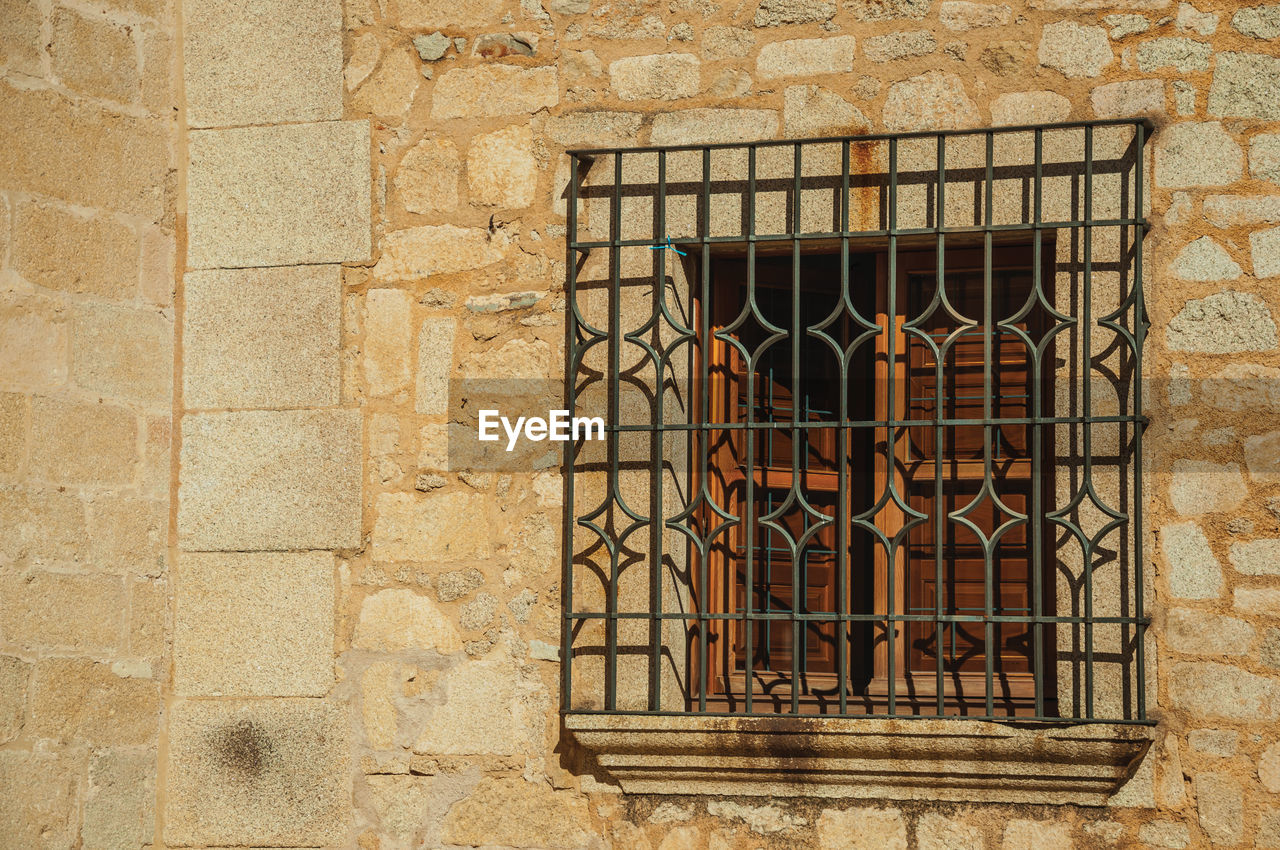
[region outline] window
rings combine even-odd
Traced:
[[[840,139],[576,152],[568,185],[567,394],[576,413],[606,416],[608,440],[571,446],[566,453],[563,708],[567,715],[802,716],[1146,723],[1146,583],[1141,562],[1142,344],[1147,329],[1141,290],[1145,123],[1116,121]]]

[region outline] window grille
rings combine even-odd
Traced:
[[[1148,326],[1142,293],[1146,119],[955,131],[569,152],[567,187],[566,406],[577,414],[605,417],[606,440],[566,444],[561,710],[588,713],[957,717],[1065,722],[1147,722],[1149,580],[1142,566],[1142,349]]]

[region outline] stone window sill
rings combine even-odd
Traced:
[[[1154,739],[1154,729],[1148,726],[1104,723],[1063,726],[960,720],[917,720],[901,718],[731,717],[565,714],[564,730],[625,792],[942,800],[1101,805],[1131,776]]]

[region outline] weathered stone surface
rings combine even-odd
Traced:
[[[10,575],[0,579],[5,605],[0,607],[0,630],[6,642],[25,649],[58,649],[97,653],[109,652],[119,648],[126,607],[126,597],[123,584],[119,578],[107,576],[33,572],[23,576]]]
[[[1245,442],[1245,459],[1251,478],[1255,483],[1268,484],[1280,483],[1280,431],[1274,431],[1266,434],[1247,438]],[[1266,398],[1258,400],[1266,403]]]
[[[784,124],[787,135],[798,137],[812,137],[826,135],[852,135],[869,130],[871,124],[863,113],[834,92],[818,86],[790,86],[784,90]]]
[[[1280,5],[1264,5],[1241,9],[1234,14],[1231,20],[1232,27],[1242,34],[1256,39],[1272,39],[1280,37]]]
[[[1215,116],[1236,116],[1269,120],[1280,119],[1280,99],[1275,96],[1280,87],[1280,57],[1259,54],[1224,52],[1216,56],[1214,73],[1208,100],[1208,112]]]
[[[1045,25],[1038,52],[1038,58],[1041,65],[1059,71],[1069,78],[1092,77],[1099,76],[1104,68],[1114,60],[1111,45],[1103,28],[1095,26],[1082,26],[1073,21],[1060,21]]]
[[[351,107],[357,113],[394,122],[399,120],[412,105],[413,99],[423,81],[418,59],[414,52],[407,49],[395,49],[387,52],[376,70],[356,92],[351,99]]]
[[[367,31],[354,39],[351,54],[344,68],[344,84],[348,91],[355,89],[368,78],[376,66],[381,54],[381,46],[377,36]]]
[[[980,123],[981,119],[976,106],[966,93],[960,76],[935,71],[930,71],[891,86],[885,99],[883,120],[887,129],[894,132],[930,129],[955,129],[974,126]]]
[[[1073,850],[1074,846],[1070,836],[1070,824],[1050,821],[1026,820],[1010,820],[1004,830],[1001,850]]]
[[[706,29],[702,37],[702,57],[710,61],[746,56],[757,41],[754,33],[747,29],[725,26],[714,26]]]
[[[170,710],[170,740],[164,838],[169,845],[238,845],[323,846],[346,841],[351,805],[351,789],[348,721],[344,707],[325,701],[305,698],[249,701],[177,701]]]
[[[81,403],[36,396],[31,403],[32,434],[38,436],[33,441],[29,463],[29,474],[34,478],[52,482],[90,484],[128,484],[132,482],[139,462],[137,445],[138,425],[136,415],[128,409],[104,403]]]
[[[984,49],[979,57],[979,63],[995,76],[1011,76],[1028,71],[1030,66],[1032,44],[1022,41],[1003,41],[994,44]]]
[[[510,242],[506,231],[475,227],[467,228],[450,225],[416,227],[389,232],[384,236],[380,257],[373,270],[375,278],[385,281],[409,280],[481,268],[500,261],[506,256]]]
[[[454,805],[449,811],[443,824],[442,838],[445,843],[473,846],[497,845],[519,847],[539,847],[573,850],[589,845],[595,833],[587,806],[587,798],[572,791],[555,791],[545,785],[530,783],[518,778],[498,779],[485,777],[470,796]]]
[[[533,134],[528,124],[519,124],[477,137],[472,141],[467,158],[467,172],[470,201],[475,204],[521,210],[533,203],[537,182],[537,165],[533,153]]]
[[[1228,228],[1239,225],[1266,223],[1280,223],[1280,195],[1260,196],[1236,195],[1210,195],[1202,202],[1202,208],[1205,218],[1216,227]]]
[[[884,850],[907,850],[906,826],[899,810],[890,808],[886,809],[850,809],[846,810],[828,809],[823,812],[817,823],[817,834],[820,845],[831,850],[856,850],[860,848],[875,847]]]
[[[369,596],[364,600],[352,644],[358,648],[384,652],[432,649],[442,654],[459,651],[462,645],[457,629],[429,598],[407,589],[388,589]]]
[[[1271,617],[1280,616],[1280,590],[1269,588],[1257,588],[1239,587],[1233,593],[1233,605],[1236,610],[1249,614]]]
[[[369,124],[363,120],[253,128],[197,131],[189,134],[188,209],[188,267],[209,268],[355,261],[368,259],[370,248],[370,211]]]
[[[853,36],[837,36],[823,39],[797,39],[770,43],[761,48],[756,65],[757,73],[761,78],[768,79],[780,77],[848,73],[852,71],[856,40]]]
[[[831,19],[836,11],[836,3],[829,0],[762,0],[754,16],[753,22],[756,27],[773,27],[791,24],[820,23]]]
[[[7,792],[0,796],[0,832],[13,847],[36,850],[68,850],[79,844],[76,819],[79,779],[85,769],[83,753],[36,750],[0,750],[0,784]]]
[[[452,601],[466,596],[484,584],[484,576],[480,571],[474,568],[470,568],[447,572],[439,576],[436,582],[436,588],[437,598],[443,602]]]
[[[232,553],[184,554],[179,560],[175,588],[177,616],[174,627],[174,691],[183,696],[323,696],[333,684],[334,562],[329,552],[299,553]]]
[[[192,127],[264,124],[335,119],[342,116],[341,74],[343,61],[341,7],[321,0],[229,0],[217,3],[187,2],[183,2],[185,79],[187,119]]]
[[[154,408],[169,408],[172,396],[173,322],[154,308],[121,307],[105,305],[81,305],[73,313],[71,378],[74,384],[89,391]]]
[[[1176,80],[1172,83],[1173,88],[1176,114],[1180,117],[1189,117],[1195,115],[1196,109],[1197,90],[1193,85],[1183,80]]]
[[[1228,757],[1234,755],[1237,749],[1239,741],[1239,733],[1233,730],[1196,729],[1189,732],[1187,740],[1191,748],[1199,752],[1220,757]]]
[[[1169,611],[1166,626],[1166,638],[1171,649],[1177,652],[1205,655],[1241,655],[1249,652],[1256,633],[1251,624],[1239,619],[1188,608],[1176,608]]]
[[[1218,243],[1208,236],[1203,236],[1185,246],[1175,259],[1172,266],[1173,271],[1180,279],[1200,282],[1234,280],[1241,276],[1243,270]]]
[[[150,749],[112,749],[94,752],[90,759],[81,835],[86,849],[140,847],[151,844],[155,826],[154,804],[156,789],[156,754]]]
[[[556,69],[550,66],[530,68],[501,64],[493,64],[452,70],[444,73],[434,87],[431,111],[431,117],[435,119],[486,117],[532,113],[544,107],[555,105],[560,100]]]
[[[55,300],[38,296],[0,298],[0,374],[6,387],[40,390],[49,390],[65,385],[69,371],[69,322],[62,306]]]
[[[262,269],[197,271],[186,274],[183,340],[183,388],[185,405],[190,408],[311,407],[337,404],[339,393],[339,336],[341,279],[340,267],[331,265]]]
[[[1189,3],[1183,2],[1179,4],[1175,20],[1175,25],[1180,31],[1191,32],[1204,36],[1209,36],[1216,32],[1219,20],[1219,14],[1210,12],[1201,12]]]
[[[1213,662],[1183,662],[1173,665],[1169,681],[1169,690],[1172,706],[1203,717],[1246,722],[1263,722],[1273,720],[1280,714],[1280,682],[1271,678],[1257,675],[1230,665]]]
[[[26,454],[27,433],[28,427],[27,397],[19,393],[0,392],[0,476],[15,476]]]
[[[1276,326],[1267,305],[1255,295],[1228,290],[1188,301],[1186,305],[1170,322],[1167,329],[1167,341],[1170,349],[1218,354],[1274,350],[1277,346]]]
[[[1229,558],[1234,568],[1239,572],[1246,575],[1280,576],[1280,539],[1259,539],[1257,540],[1236,542],[1230,547]],[[1273,436],[1280,439],[1280,432],[1273,432]]]
[[[933,34],[927,31],[912,31],[895,33],[867,38],[863,41],[863,53],[870,61],[880,63],[933,53],[937,48],[937,42]]]
[[[456,329],[456,321],[451,318],[429,318],[423,321],[418,337],[418,359],[415,392],[415,411],[422,414],[441,415],[447,411],[449,400],[449,380],[452,368],[453,343]]]
[[[1173,463],[1170,499],[1175,509],[1182,515],[1196,515],[1209,512],[1233,510],[1242,503],[1248,493],[1238,465],[1233,463],[1217,464],[1209,461],[1191,460],[1178,460]]]
[[[1055,92],[1049,91],[1030,91],[1005,94],[994,99],[991,104],[992,124],[997,125],[1014,125],[1061,122],[1067,120],[1070,115],[1072,105],[1069,99]]]
[[[1192,778],[1195,791],[1200,825],[1213,843],[1221,845],[1237,845],[1243,836],[1243,806],[1242,789],[1238,782],[1228,774],[1218,773],[1199,773]]]
[[[491,554],[490,525],[484,499],[480,494],[463,492],[444,492],[429,494],[386,493],[379,496],[376,503],[377,514],[372,537],[373,558],[380,561],[422,561],[430,563],[444,563],[487,557]]]
[[[1263,231],[1256,231],[1250,234],[1250,245],[1254,274],[1257,278],[1266,278],[1280,276],[1280,228],[1274,228]]]
[[[0,525],[6,529],[6,535],[0,535],[0,563],[41,566],[58,563],[74,563],[89,557],[90,547],[84,503],[74,495],[58,488],[35,488],[24,486],[1,486],[0,491]]]
[[[503,13],[515,5],[502,0],[408,0],[403,0],[399,7],[401,24],[414,29],[432,30],[439,29],[469,29],[478,27],[498,25]]]
[[[36,663],[32,688],[29,730],[34,737],[55,739],[65,742],[82,742],[97,746],[154,744],[162,705],[158,683],[152,680],[122,677],[113,672],[110,665],[81,658],[49,658]]]
[[[1148,31],[1152,24],[1146,16],[1135,14],[1113,14],[1103,16],[1103,21],[1110,29],[1109,34],[1112,39],[1117,40],[1122,39],[1128,36]]]
[[[429,136],[418,143],[405,154],[394,177],[394,185],[404,206],[409,212],[423,213],[454,210],[458,203],[458,186],[461,162],[456,145],[451,140]]]
[[[1172,850],[1181,850],[1190,844],[1190,836],[1188,828],[1183,824],[1165,820],[1155,820],[1142,825],[1139,830],[1138,837],[1143,843],[1154,847],[1165,848]]]
[[[1225,185],[1243,177],[1243,152],[1233,138],[1224,131],[1220,122],[1178,124],[1165,129],[1157,140],[1155,175],[1157,183],[1164,188],[1185,188],[1201,186]]]
[[[751,141],[776,137],[778,129],[778,115],[771,110],[742,109],[719,109],[709,108],[659,114],[654,118],[650,133],[651,143],[655,145],[668,145]]]
[[[985,844],[981,832],[977,827],[957,819],[953,819],[937,813],[930,812],[922,815],[917,822],[916,835],[919,850],[967,850],[967,848],[983,848]]]
[[[695,55],[683,53],[670,53],[628,57],[616,60],[609,65],[610,86],[620,99],[629,101],[650,99],[671,100],[694,96],[698,93],[700,82],[700,62]]]
[[[368,392],[373,396],[395,395],[407,388],[410,378],[410,355],[412,343],[412,328],[411,321],[412,299],[409,293],[396,289],[376,288],[368,291],[365,300],[364,331],[365,341],[362,351],[362,359]]]
[[[719,98],[735,98],[745,94],[751,89],[752,82],[750,76],[745,72],[726,68],[721,70],[707,90],[708,95]]]
[[[1271,808],[1263,810],[1259,816],[1258,827],[1255,837],[1255,846],[1261,850],[1275,850],[1280,847],[1280,809]]]
[[[25,280],[43,287],[78,294],[86,294],[119,300],[132,299],[137,287],[139,253],[138,240],[133,230],[109,215],[102,214],[87,216],[47,204],[28,202],[16,205],[13,224],[14,232],[13,267]]]
[[[103,572],[128,573],[151,577],[163,575],[167,555],[169,506],[167,499],[153,499],[114,494],[97,494],[87,501],[88,524],[91,557],[96,567]]]
[[[1144,115],[1161,115],[1166,114],[1164,80],[1151,79],[1117,82],[1100,86],[1094,89],[1091,95],[1091,103],[1096,116],[1103,119],[1129,117]]]
[[[968,0],[946,0],[939,5],[939,19],[943,26],[949,29],[959,31],[967,31],[971,29],[1007,25],[1013,16],[1011,6],[1001,4],[968,2]]]
[[[1171,593],[1175,598],[1194,599],[1217,598],[1221,592],[1223,582],[1221,565],[1210,549],[1207,538],[1195,522],[1182,522],[1163,526],[1159,533],[1162,550],[1167,566],[1167,579]]]
[[[356,546],[360,538],[361,424],[359,413],[353,410],[325,410],[317,411],[256,411],[187,415],[182,422],[181,478],[177,527],[180,544],[188,551],[323,549]]]
[[[568,147],[635,143],[644,117],[641,113],[629,112],[585,111],[547,117],[542,120],[542,127],[539,131],[539,119],[535,119],[535,132],[544,133],[558,144]]]
[[[23,726],[29,682],[31,677],[32,665],[19,658],[10,656],[0,656],[0,743],[7,743],[19,735]]]
[[[1144,74],[1165,68],[1171,68],[1180,73],[1188,73],[1208,70],[1210,57],[1212,52],[1210,45],[1182,37],[1166,37],[1143,42],[1137,49],[1136,58],[1139,68]]]
[[[43,69],[42,45],[48,43],[42,30],[46,14],[45,8],[19,0],[6,0],[2,7],[6,26],[0,30],[0,65],[33,76],[41,76]]]
[[[444,697],[433,709],[429,720],[413,746],[415,752],[427,754],[482,755],[513,755],[530,749],[529,728],[534,719],[528,710],[542,707],[540,703],[530,705],[521,699],[524,688],[519,682],[519,675],[511,661],[500,652],[482,660],[462,662],[447,672],[440,681]]]
[[[55,7],[51,19],[53,40],[49,45],[49,55],[53,72],[64,85],[81,93],[130,104],[138,99],[139,88],[138,48],[130,29],[125,29],[97,16],[85,17],[65,7]]]
[[[933,0],[851,0],[844,4],[857,19],[864,21],[875,21],[901,19],[905,18],[918,19],[924,18],[930,10]]]
[[[1261,753],[1258,759],[1258,777],[1264,788],[1271,793],[1280,793],[1280,742],[1271,745]]]

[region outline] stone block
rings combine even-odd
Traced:
[[[1020,125],[1031,123],[1055,123],[1065,121],[1070,117],[1072,105],[1069,99],[1055,92],[1049,91],[1031,91],[1005,94],[994,99],[991,104],[992,123],[997,126]]]
[[[360,261],[370,257],[370,208],[369,125],[364,120],[251,128],[194,131],[189,134],[188,209],[188,264],[191,269]]]
[[[539,116],[540,120],[535,119],[534,132],[540,135],[545,135],[564,147],[585,146],[626,145],[636,143],[644,116],[640,113],[633,112],[584,111],[555,116]]]
[[[1164,80],[1150,79],[1111,83],[1100,86],[1094,89],[1091,95],[1091,101],[1094,113],[1100,119],[1123,118],[1147,115],[1166,115]]]
[[[134,298],[138,286],[139,254],[138,241],[133,229],[106,214],[83,215],[52,205],[29,201],[17,205],[14,217],[13,269],[30,282],[54,290],[120,300]]]
[[[447,212],[456,208],[459,196],[458,187],[461,170],[461,161],[457,147],[452,140],[430,136],[420,141],[404,155],[393,179],[393,184],[405,209],[412,213]]]
[[[438,119],[487,117],[528,114],[558,104],[560,95],[556,69],[551,66],[528,68],[502,64],[495,64],[450,70],[441,75],[432,92],[431,118]]]
[[[171,598],[167,581],[142,578],[130,581],[130,603],[128,629],[128,651],[134,657],[150,659],[153,665],[158,665],[161,656],[167,652],[172,631],[167,625]]]
[[[694,96],[698,93],[700,85],[700,62],[695,55],[683,53],[665,53],[628,57],[616,60],[609,65],[610,85],[617,97],[626,101],[652,99],[671,100]]]
[[[479,493],[457,492],[439,492],[430,494],[386,493],[379,495],[376,502],[377,515],[372,533],[372,554],[376,561],[413,561],[440,564],[490,557],[493,550],[486,500]]]
[[[857,19],[863,21],[875,21],[924,18],[930,11],[933,0],[851,0],[843,5],[850,10]]]
[[[1225,195],[1210,195],[1203,200],[1202,207],[1205,218],[1216,227],[1228,228],[1233,226],[1266,223],[1280,223],[1280,195],[1260,196]],[[1258,150],[1256,138],[1251,150]]]
[[[1262,811],[1259,817],[1258,826],[1255,838],[1255,846],[1261,850],[1275,850],[1280,847],[1280,809],[1270,808]]]
[[[1196,729],[1188,732],[1188,743],[1192,749],[1205,754],[1224,758],[1232,756],[1236,753],[1239,741],[1239,733],[1233,730]]]
[[[1069,823],[1033,820],[1010,820],[1005,827],[1001,846],[1003,850],[1073,850],[1074,844],[1070,837],[1071,827]]]
[[[1183,74],[1208,70],[1212,49],[1210,45],[1182,37],[1166,37],[1143,42],[1137,49],[1136,60],[1140,71],[1147,74],[1167,67]]]
[[[307,847],[336,845],[346,840],[352,803],[348,720],[345,707],[319,699],[279,699],[252,701],[177,701],[170,711],[170,739],[164,839],[169,846],[214,845],[251,845]]]
[[[157,409],[170,410],[172,405],[173,373],[173,321],[157,309],[85,304],[77,306],[73,313],[71,344],[71,379],[74,384],[88,391]]]
[[[537,186],[537,165],[533,152],[533,134],[528,124],[519,124],[473,138],[467,157],[467,179],[471,204],[500,207],[513,210],[526,208],[533,203]]]
[[[147,846],[153,843],[155,824],[154,804],[156,791],[156,756],[154,750],[148,749],[111,749],[94,752],[90,758],[81,833],[85,850],[112,850]]]
[[[1170,708],[1184,710],[1199,717],[1253,723],[1273,722],[1280,714],[1280,681],[1243,670],[1235,666],[1213,662],[1181,662],[1173,665],[1169,679]]]
[[[830,20],[836,13],[836,3],[825,0],[762,0],[756,11],[753,22],[756,27],[773,27],[793,24],[820,23]]]
[[[7,124],[5,144],[0,147],[0,186],[22,186],[26,191],[48,195],[72,203],[140,215],[159,223],[167,214],[166,199],[171,191],[171,131],[166,119],[136,117],[104,109],[86,100],[72,100],[49,89],[20,89],[0,81],[0,116],[21,116],[21,120],[12,120]],[[49,234],[49,240],[64,239],[55,232]],[[75,251],[69,242],[62,250]],[[50,167],[56,161],[65,167]]]
[[[333,684],[335,578],[333,556],[326,552],[297,553],[188,553],[179,557],[175,578],[176,616],[174,632],[174,691],[181,696],[324,696]]]
[[[123,677],[113,672],[111,665],[82,658],[50,658],[36,662],[33,680],[29,729],[33,737],[85,743],[94,746],[154,745],[162,707],[159,683],[149,679]]]
[[[1280,37],[1280,5],[1261,5],[1248,8],[1242,8],[1234,14],[1231,20],[1232,27],[1242,34],[1248,37],[1265,40]]]
[[[377,69],[357,91],[352,100],[352,107],[356,112],[393,122],[397,121],[412,105],[413,99],[423,81],[418,56],[410,49],[398,49],[387,52]]]
[[[140,34],[142,49],[141,101],[144,107],[156,116],[167,116],[173,114],[180,101],[178,94],[178,76],[173,70],[176,54],[176,49],[173,34],[166,29],[143,27]]]
[[[1155,181],[1159,186],[1166,189],[1224,185],[1234,182],[1243,176],[1243,152],[1235,140],[1225,132],[1220,122],[1177,124],[1164,129],[1156,141]]]
[[[713,26],[706,29],[702,35],[702,54],[704,59],[711,61],[747,56],[756,42],[756,36],[749,29],[725,26]]]
[[[415,412],[428,415],[443,415],[447,412],[449,401],[449,381],[452,370],[453,346],[457,322],[451,318],[428,318],[422,322],[418,337],[418,356],[415,395]]]
[[[431,649],[441,654],[456,652],[463,647],[457,630],[447,616],[427,597],[419,595],[408,589],[387,589],[367,597],[362,603],[353,641],[354,647],[381,652],[417,651]]]
[[[1258,773],[1259,779],[1265,789],[1271,793],[1280,793],[1280,744],[1272,744],[1259,755],[1258,762]]]
[[[1244,575],[1265,576],[1280,576],[1280,538],[1233,542],[1229,552],[1229,560],[1236,571]]]
[[[404,0],[399,9],[401,25],[415,29],[469,29],[487,26],[497,27],[505,11],[516,11],[517,5],[509,0],[442,0]]]
[[[20,486],[0,486],[0,526],[7,530],[0,537],[0,564],[9,565],[13,564],[41,566],[51,564],[69,564],[88,559],[90,546],[84,504],[77,496],[56,488],[42,489]]]
[[[138,424],[136,414],[124,408],[105,403],[81,403],[38,396],[32,399],[32,425],[33,441],[29,467],[32,478],[64,484],[128,484],[133,481],[138,465]]]
[[[1169,348],[1176,351],[1189,351],[1216,354],[1274,350],[1278,346],[1276,326],[1268,305],[1255,294],[1226,290],[1198,299],[1189,300],[1180,312],[1168,324],[1166,337]]]
[[[137,46],[130,28],[121,27],[99,16],[85,17],[63,6],[54,7],[51,19],[53,37],[49,51],[52,71],[63,84],[79,93],[127,104],[137,102],[140,94],[140,77]]]
[[[193,127],[208,127],[316,121],[341,118],[343,105],[341,79],[343,57],[341,5],[323,0],[221,0],[217,2],[183,1],[185,77],[188,123]]]
[[[1175,21],[1175,26],[1182,31],[1195,33],[1202,36],[1209,36],[1216,32],[1219,21],[1218,13],[1202,12],[1188,2],[1180,2]]]
[[[429,225],[388,232],[383,238],[380,257],[372,272],[377,280],[388,282],[424,278],[433,275],[473,270],[497,263],[506,257],[510,244],[507,234],[502,228],[495,231],[480,227],[463,227],[448,224],[433,226]]]
[[[1223,581],[1221,564],[1214,555],[1202,530],[1194,521],[1164,525],[1159,532],[1162,551],[1167,565],[1166,577],[1172,595],[1177,598],[1190,599],[1218,598],[1221,593]]]
[[[1222,52],[1216,56],[1213,80],[1209,91],[1208,110],[1212,116],[1253,118],[1264,120],[1280,120],[1280,99],[1275,96],[1280,87],[1280,58],[1271,55],[1229,52]]]
[[[1009,5],[971,2],[965,0],[946,0],[939,5],[939,19],[943,26],[950,30],[961,31],[1005,25],[1009,23],[1012,17],[1012,9]]]
[[[935,71],[930,71],[891,86],[885,100],[883,118],[886,128],[896,133],[930,129],[956,129],[977,126],[982,120],[976,106],[966,93],[963,82],[959,76]]]
[[[905,824],[900,810],[891,809],[828,809],[822,812],[817,824],[817,837],[822,847],[832,850],[856,850],[863,848],[875,847],[881,850],[907,850],[908,844]]]
[[[0,795],[0,832],[11,847],[26,850],[68,850],[78,845],[76,816],[78,800],[78,782],[85,769],[83,752],[0,750],[0,787],[6,788],[6,793]]]
[[[1045,25],[1039,46],[1038,58],[1041,65],[1059,71],[1068,78],[1097,77],[1114,59],[1111,44],[1104,29],[1097,26],[1083,26],[1073,21],[1060,21]]]
[[[1171,266],[1173,271],[1180,279],[1198,282],[1209,282],[1235,280],[1241,276],[1243,270],[1218,243],[1208,236],[1203,236],[1190,243],[1181,250]]]
[[[541,728],[542,719],[539,712],[546,708],[542,703],[525,699],[525,686],[520,685],[516,667],[505,654],[495,653],[482,660],[461,662],[441,677],[442,700],[432,709],[429,720],[413,745],[414,751],[422,754],[487,755],[514,755],[531,750],[530,730],[532,723]]]
[[[1184,608],[1175,608],[1168,612],[1165,632],[1169,647],[1177,652],[1202,655],[1242,655],[1248,653],[1256,635],[1255,629],[1248,623],[1237,618]]]
[[[705,108],[684,110],[659,114],[654,117],[650,132],[650,140],[653,145],[710,144],[751,141],[774,138],[778,130],[778,114],[770,110]]]
[[[1218,464],[1209,461],[1191,460],[1176,460],[1172,467],[1172,481],[1170,485],[1170,499],[1176,511],[1184,516],[1233,510],[1239,507],[1248,493],[1239,467],[1236,463]]]
[[[1262,278],[1267,278],[1280,276],[1280,227],[1267,230],[1250,233],[1250,243],[1251,255],[1255,277]]]
[[[784,92],[784,125],[788,135],[798,137],[811,137],[837,135],[851,135],[870,130],[870,122],[859,109],[834,92],[818,86],[788,86]]]
[[[971,824],[936,813],[930,812],[922,815],[917,822],[916,835],[919,850],[982,850],[985,846],[985,842],[979,829]]]
[[[0,298],[0,386],[23,389],[48,390],[65,385],[69,370],[69,326],[63,306],[55,300],[39,296]]]
[[[529,782],[519,778],[498,779],[485,777],[470,795],[452,806],[444,820],[442,838],[444,843],[474,846],[546,847],[555,850],[574,850],[589,845],[596,833],[589,813],[586,796],[567,790],[557,791],[545,784]]]
[[[92,495],[86,503],[90,556],[95,569],[111,573],[130,573],[143,576],[157,577],[163,573],[167,557],[169,507],[168,498],[154,499],[113,493]]]
[[[376,288],[366,293],[363,325],[365,342],[361,349],[362,363],[368,391],[371,396],[393,396],[407,388],[410,376],[412,328],[411,323],[412,299],[408,292],[396,289]]]
[[[282,268],[196,271],[186,274],[183,337],[183,401],[188,408],[321,407],[339,403],[341,279],[339,266],[302,266]]]
[[[1213,844],[1233,846],[1239,844],[1243,835],[1243,796],[1240,784],[1228,774],[1218,773],[1199,773],[1193,777],[1193,785],[1196,794],[1199,823]]]
[[[1268,617],[1280,617],[1280,590],[1271,588],[1261,588],[1241,587],[1235,589],[1233,593],[1233,605],[1235,609],[1244,613]]]
[[[1190,834],[1186,825],[1168,820],[1155,820],[1142,825],[1139,830],[1138,837],[1140,841],[1149,846],[1160,848],[1169,848],[1169,850],[1181,850],[1190,844]]]
[[[183,420],[178,522],[179,543],[187,550],[277,550],[343,548],[357,545],[360,538],[362,447],[360,414],[353,410],[320,411],[256,411],[187,415]]]
[[[937,48],[937,40],[929,31],[912,31],[865,38],[863,42],[863,55],[870,61],[880,63],[918,56],[932,54]]]
[[[798,39],[770,43],[763,46],[758,55],[756,65],[757,74],[760,78],[769,79],[787,76],[842,74],[852,72],[857,39],[851,36],[837,36],[828,38]]]
[[[27,396],[19,393],[0,392],[0,477],[15,477],[26,456],[29,429]]]
[[[26,704],[32,665],[19,658],[10,656],[0,656],[0,744],[7,743],[17,737],[23,728],[26,710]]]
[[[42,75],[42,47],[47,41],[42,31],[45,15],[44,8],[27,0],[0,0],[0,18],[6,22],[6,26],[0,29],[0,66],[37,77]]]

